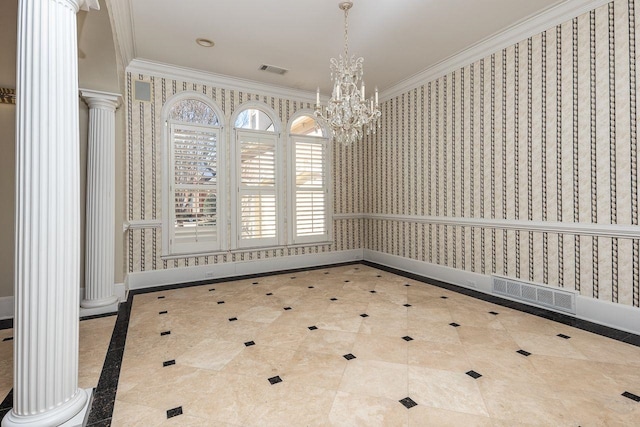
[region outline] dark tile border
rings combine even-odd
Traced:
[[[109,317],[118,315],[117,311],[113,312],[101,314],[80,317],[80,321],[83,321],[96,319]]]
[[[616,340],[640,347],[640,335],[630,333],[584,320],[568,315],[514,301],[509,300],[493,295],[430,278],[368,261],[361,261],[361,264],[382,270],[458,293],[498,305],[506,307],[540,317]]]
[[[103,367],[97,386],[94,390],[93,400],[88,419],[87,426],[101,426],[110,424],[113,412],[126,339],[131,311],[133,295],[130,291],[127,301],[120,304],[116,321]]]
[[[10,319],[1,319],[0,322],[0,330],[8,329],[12,329],[13,327],[13,318],[8,318]]]

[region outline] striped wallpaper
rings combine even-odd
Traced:
[[[494,273],[576,290],[586,296],[640,307],[640,241],[636,239],[530,231],[523,227],[517,231],[455,224],[455,218],[482,218],[545,222],[638,225],[637,66],[636,36],[638,32],[636,0],[617,0],[507,48],[382,103],[382,133],[363,144],[363,167],[367,174],[364,190],[365,213],[387,216],[366,219],[365,248],[488,275]],[[450,218],[454,225],[431,224],[426,217]]]
[[[129,72],[126,76],[127,141],[125,165],[126,169],[126,217],[128,221],[150,221],[163,219],[162,186],[163,173],[161,112],[164,104],[174,94],[185,91],[193,91],[203,94],[218,104],[224,113],[224,122],[227,141],[229,141],[230,117],[236,109],[241,107],[243,102],[254,101],[263,102],[277,113],[284,129],[293,114],[300,109],[313,107],[308,103],[222,88],[213,87],[196,82],[178,81],[151,75],[133,74]],[[359,218],[337,218],[333,223],[333,234],[335,238],[333,244],[270,248],[266,250],[248,250],[218,253],[214,255],[168,259],[162,257],[162,229],[152,226],[129,229],[125,238],[125,263],[128,272],[136,272],[259,259],[361,248],[364,220]],[[332,177],[335,188],[334,211],[339,214],[364,211],[362,194],[364,183],[361,174],[355,172],[362,170],[362,154],[353,149],[337,146],[333,148]],[[133,85],[136,80],[150,82],[151,102],[135,101]],[[226,212],[231,212],[229,200]]]

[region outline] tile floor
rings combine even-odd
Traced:
[[[110,316],[80,321],[79,326],[79,359],[78,386],[84,389],[93,388],[97,386],[115,323],[117,316]],[[0,402],[2,402],[13,387],[13,329],[0,330]],[[0,418],[5,414],[4,407],[0,409]]]
[[[516,425],[583,426],[640,426],[640,352],[640,348],[555,322],[362,265],[345,266],[134,295],[112,421],[113,426],[433,426],[512,426]]]

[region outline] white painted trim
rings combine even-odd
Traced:
[[[0,297],[0,320],[12,318],[14,317],[14,296],[8,296],[6,297]]]
[[[140,229],[155,228],[162,228],[162,219],[153,219],[151,220],[135,220],[127,221],[123,222],[123,232],[126,232],[128,230]]]
[[[511,299],[501,295],[492,294],[491,288],[491,276],[461,270],[371,250],[364,249],[364,260],[376,263],[414,274],[467,288],[508,300]],[[640,308],[610,302],[577,295],[576,300],[576,309],[577,313],[575,317],[595,323],[636,334],[640,334]],[[565,312],[557,311],[560,313],[571,316]],[[525,302],[517,300],[518,303],[526,304]],[[542,307],[548,310],[555,311],[547,307]]]
[[[358,261],[363,259],[363,250],[359,249],[354,250],[307,254],[303,255],[267,258],[256,260],[231,262],[218,264],[201,265],[199,266],[131,273],[127,275],[126,282],[129,290],[141,289],[165,285],[184,283],[203,280],[225,278],[231,278],[235,276],[266,273],[285,270],[335,264],[352,261]]]
[[[264,95],[307,102],[315,105],[316,99],[316,92],[298,90],[274,85],[269,85],[246,79],[239,78],[173,65],[141,59],[133,59],[126,68],[127,71],[136,74],[140,74],[192,82],[196,82],[216,87],[245,92],[257,93]]]
[[[125,69],[131,61],[136,56],[135,41],[135,29],[133,23],[132,2],[129,0],[106,0],[107,8],[109,12],[113,35],[115,40],[115,47]]]
[[[361,218],[368,219],[407,222],[454,226],[502,229],[575,235],[630,239],[640,239],[640,227],[631,225],[586,223],[582,222],[578,223],[546,221],[513,220],[482,218],[471,218],[424,216],[410,215],[379,214],[335,214],[333,219],[340,220]]]
[[[380,95],[381,101],[386,101],[453,71],[466,66],[474,62],[539,33],[610,2],[610,0],[565,0],[564,2],[518,22],[503,30],[480,41],[471,46],[412,76],[407,78],[384,90]]]

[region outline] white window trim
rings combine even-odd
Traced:
[[[233,127],[233,147],[230,151],[231,155],[230,165],[233,165],[230,179],[231,183],[231,209],[232,213],[230,246],[231,250],[280,246],[286,246],[286,231],[285,206],[286,202],[285,183],[285,170],[288,166],[285,162],[282,137],[282,125],[275,111],[265,103],[258,101],[247,101],[236,108],[230,122]],[[273,135],[275,139],[275,156],[276,178],[275,190],[276,196],[276,237],[267,239],[244,240],[240,239],[241,216],[239,192],[239,158],[240,154],[239,147],[239,136],[243,133],[250,133],[262,135]],[[267,115],[273,123],[274,131],[260,131],[234,128],[235,123],[240,113],[248,109],[259,109]]]
[[[185,253],[172,251],[170,243],[171,230],[173,226],[171,222],[173,217],[172,212],[174,207],[172,201],[171,187],[174,178],[172,164],[173,158],[169,120],[169,113],[175,104],[186,99],[195,99],[205,103],[210,106],[218,117],[219,126],[213,127],[218,129],[218,169],[217,192],[218,200],[222,202],[217,205],[218,221],[218,241],[217,250],[224,250],[228,248],[227,227],[227,177],[228,173],[227,164],[226,134],[224,124],[225,115],[215,101],[201,93],[193,91],[183,91],[167,99],[161,111],[162,135],[162,141],[160,154],[162,161],[162,205],[163,209],[162,218],[162,257],[169,257],[175,255],[185,255],[202,253],[202,251]],[[213,247],[207,252],[216,251]],[[195,125],[202,126],[200,123]]]
[[[331,134],[326,123],[321,119],[315,117],[313,109],[301,109],[291,116],[287,128],[289,132],[295,120],[302,116],[309,116],[315,118],[323,133],[322,137],[316,136],[296,135],[288,132],[286,145],[287,151],[287,170],[291,172],[287,184],[287,199],[288,203],[287,216],[290,220],[287,225],[288,245],[303,246],[310,243],[331,243],[334,241],[333,234],[333,217],[334,207],[333,180],[333,175],[331,167],[333,155],[333,149],[330,136]],[[294,138],[301,137],[305,139],[322,140],[326,143],[326,156],[324,164],[325,170],[325,194],[326,200],[325,209],[326,233],[322,235],[298,237],[296,235],[296,204],[295,159],[295,149]]]

